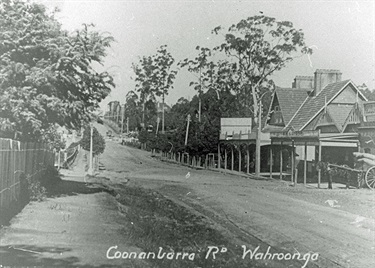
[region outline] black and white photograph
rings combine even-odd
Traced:
[[[370,0],[5,0],[0,0],[0,268],[109,267],[154,268],[375,268],[375,1]]]

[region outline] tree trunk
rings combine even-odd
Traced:
[[[261,110],[262,106],[260,102],[260,104],[258,114],[258,126],[257,130],[256,147],[256,158],[255,160],[256,164],[255,175],[258,176],[260,175],[261,151],[261,114]]]

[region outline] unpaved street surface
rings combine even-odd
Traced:
[[[0,229],[0,267],[78,267],[193,268],[304,267],[357,267],[364,268],[375,267],[375,208],[374,191],[367,189],[314,189],[301,186],[293,187],[287,182],[262,178],[254,179],[207,170],[198,170],[172,163],[138,149],[121,145],[119,139],[106,139],[106,151],[100,158],[102,170],[92,177],[84,175],[86,162],[83,150],[70,170],[65,170],[63,180],[58,182],[43,202],[32,202],[13,218],[9,225]],[[102,125],[95,125],[104,136],[107,129]]]
[[[116,183],[126,182],[130,185],[135,185],[156,190],[175,202],[208,219],[214,228],[218,230],[238,246],[238,255],[242,257],[244,248],[253,250],[259,246],[258,252],[265,252],[269,246],[274,252],[295,253],[319,253],[318,259],[307,263],[307,267],[375,267],[375,228],[374,224],[375,212],[374,192],[367,189],[346,190],[342,189],[329,190],[325,189],[307,189],[301,186],[293,187],[287,183],[276,180],[257,180],[205,170],[198,170],[162,161],[151,156],[150,153],[126,146],[121,146],[118,141],[108,139],[106,151],[100,160],[106,169],[101,175]],[[303,267],[304,261],[298,263],[286,260],[275,261],[271,267]],[[99,131],[105,133],[105,127],[99,126]],[[226,245],[211,245],[217,247]],[[219,253],[215,258],[221,258]]]
[[[1,226],[0,231],[0,268],[29,267],[149,267],[143,260],[113,260],[109,261],[106,257],[106,253],[109,247],[116,245],[122,248],[126,248],[131,251],[139,252],[141,250],[129,244],[123,233],[125,217],[118,211],[118,203],[113,195],[94,185],[87,184],[84,169],[86,163],[84,159],[84,151],[79,152],[75,165],[69,170],[63,170],[63,180],[56,184],[56,189],[44,200],[40,202],[31,202],[11,220],[9,226]]]

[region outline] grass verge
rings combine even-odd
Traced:
[[[162,246],[162,252],[168,253],[175,252],[173,259],[163,258],[147,259],[153,267],[177,267],[181,268],[192,267],[257,267],[256,263],[251,262],[247,259],[243,260],[241,254],[238,254],[239,250],[238,246],[232,244],[218,231],[210,226],[209,222],[202,216],[196,215],[183,206],[178,205],[157,192],[151,190],[135,187],[127,187],[117,190],[116,198],[122,205],[122,210],[128,220],[125,225],[124,231],[130,242],[145,252],[154,252],[157,254]],[[209,246],[215,246],[219,248],[225,247],[229,250],[224,253],[217,253],[215,260],[211,253],[206,259],[206,255],[209,250]],[[183,253],[194,254],[194,260],[176,258],[178,252]]]

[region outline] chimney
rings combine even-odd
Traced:
[[[314,88],[314,77],[312,76],[296,76],[293,83],[292,84],[292,88],[303,89],[307,89],[312,88],[310,89]]]
[[[314,74],[314,83],[315,87],[314,88],[314,96],[318,95],[320,91],[326,87],[329,84],[337,82],[340,82],[341,80],[342,73],[338,70],[337,70],[317,69]]]

